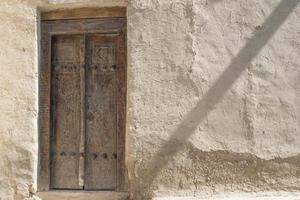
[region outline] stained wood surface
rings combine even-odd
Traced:
[[[42,30],[47,30],[47,29],[51,31],[50,34],[56,34],[54,35],[63,34],[78,34],[99,33],[108,33],[106,34],[116,33],[118,34],[123,32],[126,25],[126,19],[122,18],[102,18],[98,19],[89,19],[79,20],[81,19],[64,20],[42,21],[42,27],[41,25]]]
[[[86,152],[88,156],[86,160],[85,189],[92,190],[116,190],[117,172],[117,104],[116,59],[117,44],[114,36],[91,36],[87,38],[87,47],[86,88],[86,99],[87,103],[86,118]]]
[[[105,7],[101,8],[84,8],[68,9],[56,10],[52,11],[44,12],[41,13],[41,19],[44,20],[48,20],[69,19],[78,19],[91,18],[118,17],[126,17],[126,7]]]
[[[117,40],[118,45],[117,58],[116,62],[117,62],[117,85],[118,90],[117,95],[117,114],[118,112],[117,119],[117,158],[118,163],[117,166],[117,191],[127,191],[129,186],[128,185],[128,179],[125,160],[126,150],[126,107],[127,85],[127,62],[126,57],[127,59],[126,48],[126,35],[123,31],[123,33],[118,35]]]
[[[51,128],[50,112],[51,106],[50,102],[51,88],[51,38],[49,34],[49,29],[46,27],[44,27],[41,32],[41,59],[40,63],[39,86],[39,111],[38,120],[39,142],[39,149],[38,172],[38,191],[45,191],[49,190],[50,186],[50,138]]]
[[[57,189],[79,189],[83,187],[79,184],[80,176],[79,178],[80,142],[82,133],[81,122],[81,112],[82,100],[81,95],[82,91],[80,70],[83,63],[82,56],[84,54],[84,50],[80,44],[83,39],[82,36],[56,36],[52,38],[52,100],[53,98],[52,122],[53,132],[51,140],[51,165],[52,169],[51,178],[51,187]]]
[[[105,190],[128,191],[128,184],[125,163],[126,89],[126,21],[123,17],[102,19],[68,20],[43,21],[41,28],[42,42],[40,85],[40,102],[39,125],[40,137],[38,191],[45,191],[51,189],[70,189]]]

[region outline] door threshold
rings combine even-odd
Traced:
[[[55,190],[51,191],[43,192],[39,192],[35,195],[37,196],[43,200],[129,200],[129,193],[125,192],[105,191],[90,191],[70,190]]]

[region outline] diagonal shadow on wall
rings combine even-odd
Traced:
[[[253,59],[259,54],[262,49],[272,37],[279,27],[280,27],[300,1],[300,0],[282,0],[265,21],[262,25],[260,30],[255,33],[229,65],[226,69],[209,90],[197,104],[194,108],[183,120],[177,129],[172,134],[170,138],[152,158],[147,166],[147,173],[150,176],[143,182],[147,184],[145,190],[149,192],[153,182],[159,173],[167,164],[170,159],[180,150],[182,146],[195,131],[197,127],[215,106],[222,99],[225,94],[232,86],[242,73],[250,64]]]

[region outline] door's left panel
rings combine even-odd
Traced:
[[[82,146],[84,143],[83,139],[84,127],[83,119],[84,113],[84,99],[82,98],[84,95],[84,84],[82,84],[84,77],[83,69],[84,59],[84,38],[80,35],[59,35],[51,37],[51,71],[52,75],[51,82],[51,141],[50,166],[51,170],[50,181],[50,185],[52,189],[82,189],[83,187],[83,157],[84,150]]]

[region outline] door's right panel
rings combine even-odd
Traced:
[[[86,155],[85,178],[85,189],[90,190],[115,190],[117,185],[117,93],[118,91],[116,67],[117,69],[117,56],[118,44],[115,36],[92,35],[94,36],[87,36],[86,77]]]

